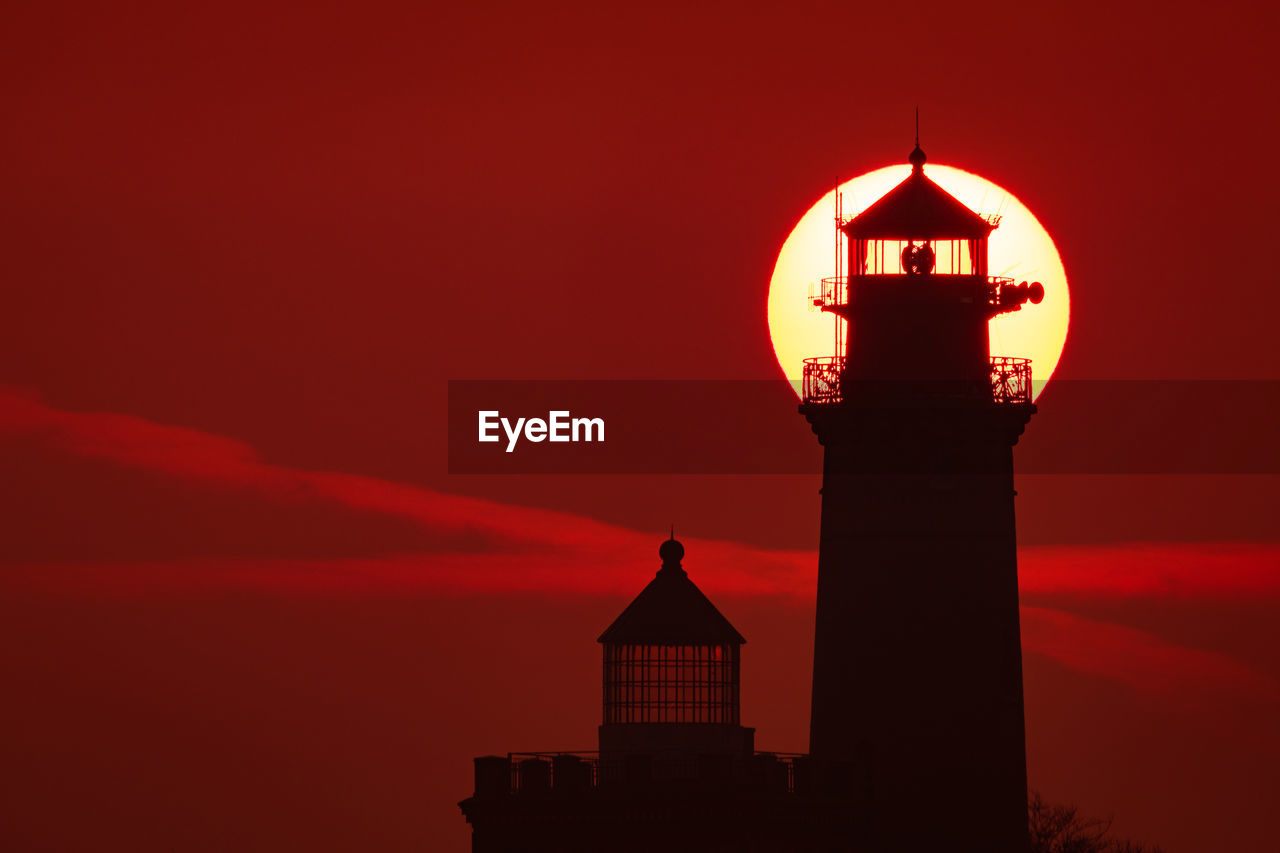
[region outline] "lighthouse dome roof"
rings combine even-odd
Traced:
[[[690,579],[680,564],[684,554],[684,546],[672,537],[661,544],[659,551],[664,563],[653,579],[600,636],[598,642],[606,644],[649,645],[740,645],[746,642],[742,636]]]
[[[845,234],[854,239],[892,239],[915,240],[950,239],[979,239],[988,236],[994,225],[970,209],[924,174],[925,153],[917,146],[911,153],[910,161],[913,167],[912,174],[842,227]]]

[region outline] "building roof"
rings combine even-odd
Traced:
[[[663,543],[659,551],[664,563],[654,578],[600,636],[597,642],[616,645],[739,645],[746,642],[742,636],[688,577],[681,565],[684,550],[682,545],[673,537]]]
[[[986,237],[995,226],[971,210],[924,174],[925,154],[917,147],[909,157],[913,167],[911,175],[850,221],[842,228],[849,237],[856,239],[973,239]]]

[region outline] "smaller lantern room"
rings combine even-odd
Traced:
[[[690,579],[682,566],[684,547],[673,536],[658,549],[663,564],[654,578],[598,639],[603,647],[603,722],[599,730],[601,757],[643,753],[737,754],[753,752],[753,730],[739,725],[740,649],[745,640]]]

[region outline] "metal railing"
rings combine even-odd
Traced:
[[[477,793],[504,794],[571,794],[600,789],[654,785],[723,786],[746,787],[777,793],[795,793],[797,781],[797,766],[808,758],[803,754],[760,752],[748,755],[694,755],[686,753],[665,753],[641,754],[605,759],[596,752],[524,752],[476,759]]]
[[[811,307],[824,308],[848,303],[848,275],[822,278],[816,291],[811,285],[809,296]]]
[[[1032,405],[1031,359],[1010,357],[991,357],[990,375],[993,400],[998,404],[1013,405]]]
[[[804,405],[822,406],[842,403],[846,398],[845,377],[846,359],[842,355],[804,359],[802,398]],[[1005,357],[991,357],[990,362],[990,400],[998,405],[1029,406],[1032,402],[1031,360],[1025,358]],[[977,391],[960,395],[976,399],[982,399]],[[942,383],[945,388],[954,389],[954,383]],[[908,384],[904,383],[888,383],[889,385]]]
[[[850,283],[849,276],[834,276],[821,279],[817,285],[810,284],[807,297],[811,308],[824,309],[848,304]],[[993,305],[999,305],[1001,301],[1001,291],[1016,285],[1015,279],[1003,276],[986,276],[986,290],[988,302]],[[907,277],[901,276],[905,281]]]
[[[818,405],[840,403],[843,398],[841,392],[841,378],[844,372],[846,360],[842,355],[825,357],[809,358],[804,360],[802,398],[805,403]]]

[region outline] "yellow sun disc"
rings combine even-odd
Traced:
[[[1042,283],[1046,294],[1039,305],[1026,304],[1020,310],[991,319],[989,328],[991,355],[1030,358],[1037,397],[1059,362],[1069,324],[1069,291],[1063,263],[1049,234],[1027,207],[1006,190],[979,176],[959,169],[930,163],[925,168],[927,176],[976,213],[1002,216],[989,241],[989,274]],[[798,222],[780,250],[771,281],[768,299],[768,324],[777,362],[797,390],[805,357],[833,355],[836,316],[811,308],[810,288],[819,288],[820,279],[834,275],[834,214],[835,190],[818,200]],[[909,175],[911,166],[903,164],[872,171],[840,185],[846,218],[868,207]]]

